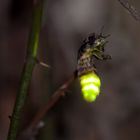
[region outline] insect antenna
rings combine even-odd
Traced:
[[[101,37],[105,39],[109,37],[110,35],[111,34],[105,35],[103,35],[104,26],[104,24],[101,28],[99,35],[99,37]]]

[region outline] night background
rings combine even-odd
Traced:
[[[135,20],[121,4],[116,0],[46,0],[44,7],[44,11],[40,39],[40,44],[38,52],[38,59],[50,65],[50,68],[45,68],[36,64],[33,74],[28,96],[22,117],[19,133],[23,131],[28,125],[37,111],[50,97],[55,91],[73,72],[76,68],[77,62],[77,52],[85,37],[94,32],[99,34],[104,25],[103,34],[111,36],[106,39],[109,41],[105,48],[107,53],[111,55],[113,59],[106,61],[96,61],[96,66],[102,82],[100,95],[99,95],[94,103],[87,103],[82,97],[78,79],[74,81],[67,91],[68,93],[63,97],[57,103],[47,114],[45,118],[45,125],[39,132],[36,140],[140,140],[140,41],[139,37],[140,33],[140,22]],[[8,116],[10,116],[12,112],[19,84],[21,73],[25,59],[27,45],[31,22],[31,14],[33,7],[33,0],[0,0],[0,140],[6,140],[10,121]],[[140,0],[131,0],[130,3],[140,12]]]

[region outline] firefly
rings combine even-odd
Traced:
[[[78,52],[78,61],[77,66],[78,76],[80,81],[81,89],[83,97],[87,102],[91,102],[95,101],[97,96],[99,95],[100,91],[101,81],[98,75],[97,76],[96,68],[94,62],[94,58],[98,60],[104,60],[111,59],[111,56],[109,55],[104,54],[105,49],[104,48],[107,42],[106,39],[109,35],[107,36],[102,35],[102,33],[98,34],[93,33],[87,38],[83,41],[83,43],[80,48]]]

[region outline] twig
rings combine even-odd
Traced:
[[[76,72],[74,72],[73,75],[60,86],[51,97],[47,103],[47,104],[42,106],[35,117],[34,118],[31,123],[29,127],[31,128],[35,127],[38,123],[39,122],[44,118],[47,113],[57,102],[60,98],[61,97],[65,95],[65,93],[70,85],[71,85],[76,78],[77,76]]]
[[[17,134],[19,127],[20,118],[23,108],[26,99],[28,95],[28,88],[31,80],[32,74],[33,69],[36,63],[35,59],[37,55],[38,46],[39,40],[39,36],[41,25],[42,14],[43,8],[43,0],[41,0],[36,3],[33,13],[32,25],[30,34],[28,44],[27,52],[26,57],[26,61],[24,65],[24,67],[22,72],[20,85],[16,99],[16,100],[13,112],[12,114],[10,126],[8,134],[7,140],[16,140]]]
[[[26,139],[28,136],[28,140],[30,136],[30,139],[35,137],[36,134],[40,127],[38,127],[40,123],[44,118],[50,109],[55,106],[55,105],[59,100],[62,96],[64,96],[66,91],[67,91],[68,88],[73,82],[77,77],[77,71],[75,71],[72,76],[59,87],[51,97],[48,102],[44,105],[42,105],[38,112],[37,112],[35,116],[32,120],[30,124],[26,130],[24,130],[20,137],[20,140],[22,136],[22,139]]]
[[[129,0],[116,0],[131,14],[131,15],[135,20],[140,21],[140,15],[134,7],[134,6],[131,5],[128,1]]]
[[[37,58],[36,60],[37,64],[38,64],[43,67],[48,68],[49,68],[51,67],[47,64],[43,62],[38,60]]]

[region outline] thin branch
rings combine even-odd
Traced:
[[[51,97],[47,103],[41,107],[39,111],[38,110],[37,114],[32,121],[29,127],[30,128],[32,128],[36,126],[46,115],[49,110],[57,103],[59,99],[65,95],[65,93],[70,85],[72,84],[76,77],[77,77],[75,73],[77,72],[74,72],[73,75],[60,86]]]
[[[77,77],[77,71],[75,71],[72,76],[61,85],[55,92],[51,97],[48,102],[44,105],[41,106],[39,110],[36,114],[34,118],[32,120],[30,124],[27,129],[23,131],[23,132],[19,138],[20,139],[22,138],[24,140],[28,138],[29,139],[31,139],[35,137],[35,136],[38,132],[40,128],[39,125],[40,125],[42,121],[45,117],[49,110],[53,108],[51,107],[54,107],[61,97],[65,96],[66,92],[68,89],[68,88],[73,82]]]
[[[9,130],[7,140],[16,140],[17,134],[19,128],[20,118],[23,108],[26,99],[28,95],[28,90],[32,75],[33,69],[36,63],[35,59],[37,55],[38,46],[39,40],[39,36],[41,25],[42,14],[43,8],[43,0],[41,0],[36,3],[33,13],[32,25],[31,30],[29,37],[28,46],[27,48],[26,61],[24,65],[22,73],[21,78],[20,86],[18,91],[14,108],[11,119],[10,127]]]
[[[117,0],[130,14],[135,20],[140,21],[140,15],[134,7],[134,6],[129,3],[128,0]]]
[[[37,58],[36,60],[37,64],[38,64],[43,67],[48,68],[49,68],[51,67],[47,64],[43,62],[38,60]]]

